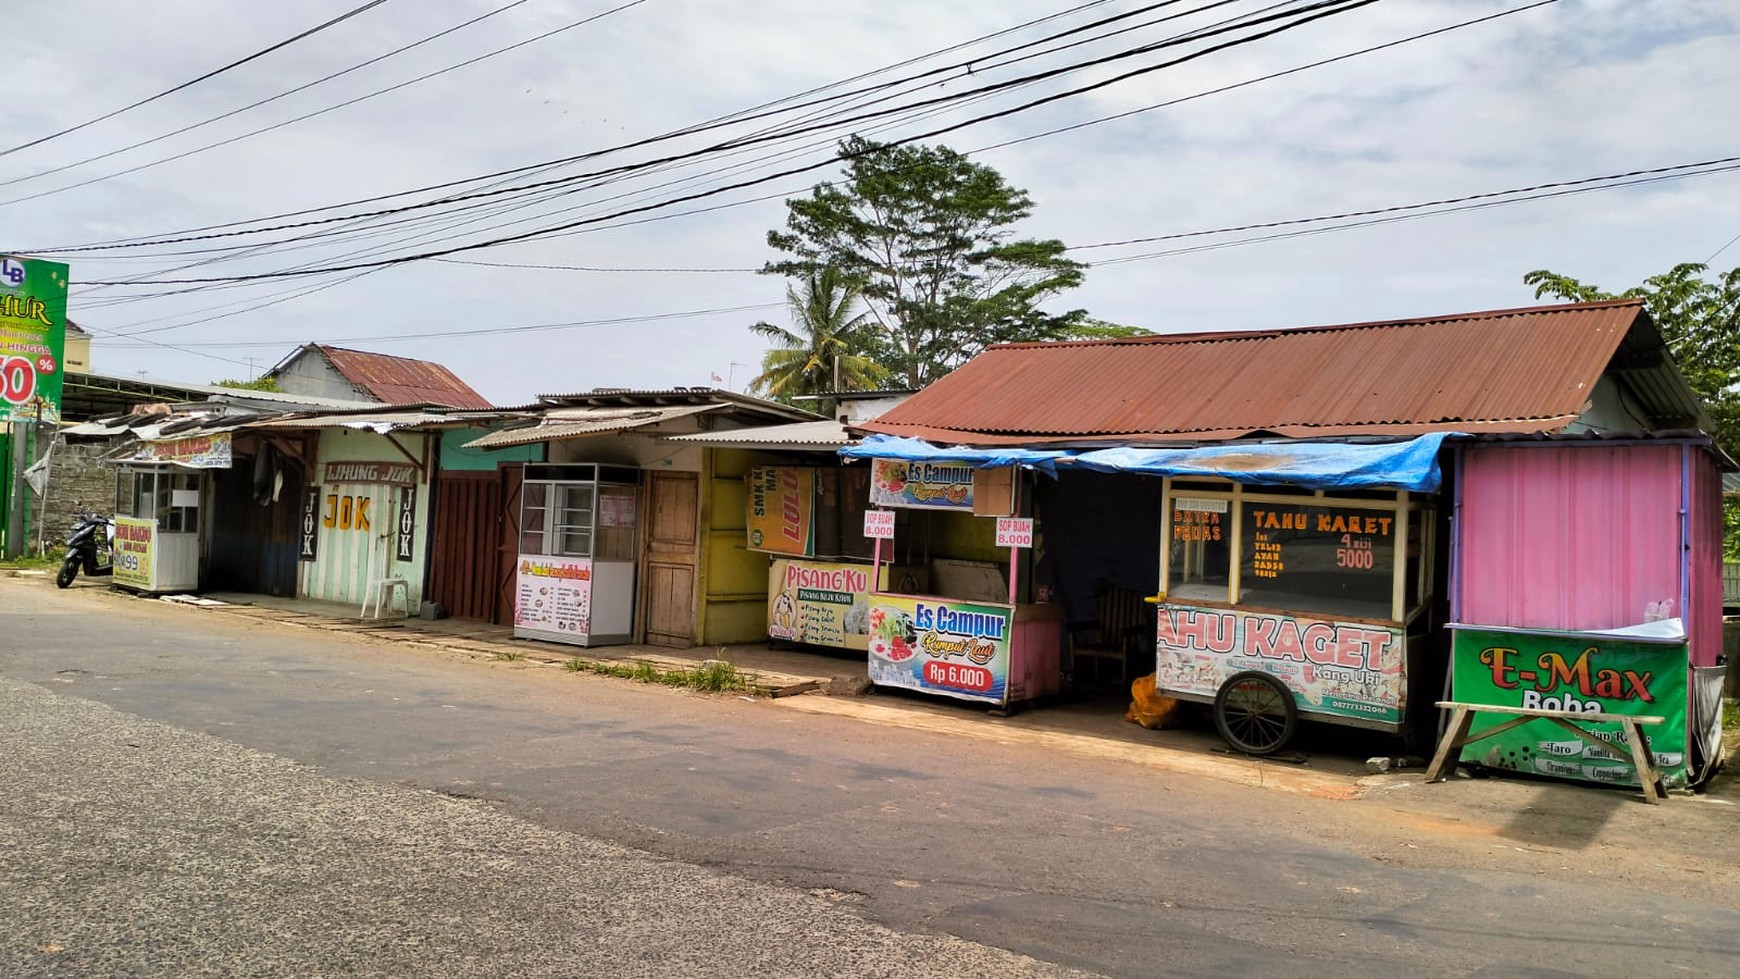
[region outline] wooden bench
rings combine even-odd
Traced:
[[[1640,716],[1447,702],[1438,702],[1437,707],[1454,710],[1450,724],[1439,744],[1426,774],[1426,782],[1436,782],[1446,777],[1446,769],[1454,770],[1464,746],[1495,736],[1537,719],[1548,720],[1590,745],[1620,760],[1631,762],[1637,771],[1641,788],[1647,802],[1657,804],[1668,796],[1666,788],[1638,726],[1661,724],[1666,720],[1660,716]],[[1611,722],[1620,724],[1626,740],[1624,747],[1614,745],[1577,726],[1573,721],[1589,723]],[[1476,713],[1512,715],[1511,719],[1470,737],[1469,728]]]

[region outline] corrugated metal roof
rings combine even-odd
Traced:
[[[724,404],[702,404],[653,407],[582,407],[549,409],[541,421],[533,425],[496,431],[465,443],[466,448],[501,448],[590,436],[651,426],[674,419],[725,408]]]
[[[855,428],[948,443],[993,444],[1114,441],[1135,442],[1218,441],[1265,433],[1289,437],[1408,436],[1444,430],[1484,433],[1558,431],[1582,414],[1596,382],[1637,326],[1626,353],[1659,382],[1663,363],[1678,385],[1656,383],[1649,398],[1698,415],[1700,409],[1669,361],[1638,300],[1489,311],[1410,320],[1288,330],[1176,335],[1065,343],[1016,344],[994,347],[878,418]]]
[[[432,362],[317,344],[308,345],[323,354],[337,371],[353,384],[387,404],[428,404],[473,409],[492,408],[490,402],[442,365]]]
[[[770,449],[783,448],[830,451],[848,445],[852,440],[843,425],[833,420],[824,420],[781,425],[698,433],[666,437],[666,441],[720,448]]]

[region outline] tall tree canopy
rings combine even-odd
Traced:
[[[860,353],[873,323],[868,314],[860,311],[858,286],[837,268],[825,267],[805,273],[796,285],[787,286],[787,303],[793,325],[790,329],[762,321],[751,326],[751,331],[774,344],[763,357],[762,371],[751,383],[754,390],[787,403],[800,396],[838,391],[873,390],[889,375],[887,369]]]
[[[1617,294],[1546,269],[1526,273],[1524,282],[1534,287],[1537,298],[1550,296],[1576,302],[1598,301],[1619,298],[1640,298],[1662,332],[1689,384],[1706,406],[1715,425],[1714,438],[1730,456],[1740,460],[1740,267],[1707,278],[1708,266],[1702,263],[1682,263],[1661,274],[1647,278],[1642,284]],[[1740,557],[1740,507],[1731,501],[1727,507],[1727,546],[1730,557]]]
[[[808,198],[789,199],[786,227],[768,232],[768,244],[788,256],[766,264],[763,273],[800,277],[832,265],[857,284],[875,325],[862,352],[916,389],[941,376],[993,343],[1061,338],[1086,314],[1079,310],[1049,315],[1038,304],[1081,283],[1084,266],[1067,258],[1061,241],[1018,238],[1012,226],[1029,216],[1034,204],[1026,191],[1010,186],[998,172],[945,147],[891,146],[852,136],[839,146],[846,172],[842,181],[816,186]]]

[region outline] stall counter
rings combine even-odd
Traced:
[[[1050,604],[1007,604],[962,601],[944,597],[904,595],[874,592],[869,613],[869,679],[875,684],[1006,707],[1055,694],[1060,690],[1062,622],[1061,607]]]

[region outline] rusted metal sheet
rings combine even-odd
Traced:
[[[471,388],[444,366],[431,362],[323,345],[317,345],[318,349],[344,378],[387,404],[432,404],[461,408],[484,409],[492,407],[488,400]]]
[[[496,600],[495,589],[501,543],[503,481],[496,471],[442,472],[436,483],[430,555],[431,569],[429,599],[442,603],[452,617],[489,621],[494,615]]]
[[[1687,558],[1681,544],[1683,446],[1675,444],[1610,446],[1601,444],[1546,445],[1525,443],[1480,445],[1465,450],[1459,514],[1460,620],[1471,623],[1555,630],[1592,630],[1617,628],[1643,622],[1650,607],[1666,601],[1675,616],[1682,614],[1682,576]]]
[[[1473,433],[1525,433],[1562,430],[1586,408],[1595,384],[1643,314],[1639,300],[1481,312],[1414,320],[1276,331],[1159,336],[1070,343],[1021,344],[993,347],[880,417],[855,426],[865,431],[974,444],[1117,441],[1218,441],[1265,433],[1298,438],[1357,435],[1408,436],[1449,429]]]

